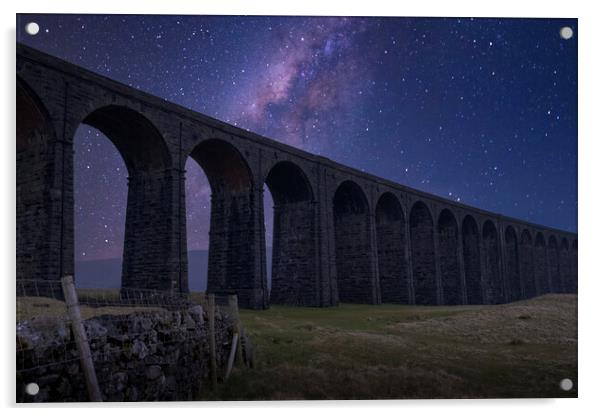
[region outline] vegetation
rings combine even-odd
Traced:
[[[134,312],[148,312],[165,311],[165,309],[159,307],[139,306],[114,306],[109,303],[119,301],[119,289],[78,289],[79,302],[91,301],[91,305],[81,304],[80,311],[83,319],[87,319],[103,315],[125,315]],[[64,301],[46,297],[17,297],[16,318],[18,322],[32,319],[38,321],[50,320],[55,319],[62,320],[67,317],[67,309]],[[94,306],[94,299],[100,305],[106,304],[108,306]]]
[[[505,305],[432,307],[399,305],[355,305],[343,304],[335,308],[310,308],[275,306],[265,311],[240,310],[241,321],[255,346],[255,367],[251,369],[238,365],[227,382],[219,385],[217,391],[204,391],[201,400],[357,399],[530,397],[577,397],[577,297],[573,295],[548,294],[537,298]],[[62,319],[66,313],[64,302],[48,298],[33,297],[17,299],[17,319]],[[83,319],[104,314],[126,314],[135,310],[152,312],[161,308],[108,306],[97,308],[81,306]],[[118,290],[99,291],[78,289],[81,298],[118,299]],[[564,377],[573,380],[574,388],[567,393],[558,386]],[[192,301],[204,302],[203,294],[191,294]]]
[[[577,397],[577,299],[575,295],[550,295],[505,305],[485,306],[426,307],[395,305],[346,305],[324,309],[274,306],[266,311],[241,310],[241,319],[255,346],[256,364],[253,370],[238,366],[228,381],[212,393],[208,392],[202,399],[231,400],[449,398],[524,397]],[[563,378],[570,378],[575,386],[570,392],[564,392],[558,386]]]

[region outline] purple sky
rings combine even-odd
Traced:
[[[40,33],[32,37],[19,30],[18,41],[145,91],[222,120],[399,183],[502,214],[572,231],[577,227],[577,25],[576,19],[330,18],[185,16],[19,15],[18,28],[33,19],[41,25]],[[98,131],[81,125],[75,140],[76,254],[77,260],[121,257],[127,193],[127,170],[114,145]],[[210,187],[200,167],[188,159],[186,191],[189,249],[207,249]],[[567,41],[558,35],[561,27],[572,26],[575,36]]]

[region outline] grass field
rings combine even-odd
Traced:
[[[65,302],[60,300],[44,297],[30,297],[18,297],[16,314],[17,322],[34,318],[39,322],[44,320],[53,319],[63,320],[67,315],[67,311]],[[79,307],[83,319],[87,319],[103,315],[123,315],[138,311],[141,312],[149,312],[164,311],[165,309],[158,307],[132,306],[108,306],[96,307],[83,304]],[[80,289],[78,292],[79,300],[86,299],[98,299],[103,303],[119,300],[119,291],[115,289]]]
[[[487,306],[427,307],[392,305],[344,305],[334,308],[303,308],[274,306],[265,311],[241,310],[241,319],[254,344],[256,352],[256,365],[254,369],[236,368],[229,380],[215,391],[201,398],[223,400],[448,398],[522,397],[577,397],[577,295],[546,295],[538,298],[505,305]],[[559,387],[559,381],[568,377],[574,381],[574,389],[565,393]]]

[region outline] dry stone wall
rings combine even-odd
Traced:
[[[125,315],[104,315],[88,319],[84,323],[100,388],[104,401],[171,401],[195,400],[200,392],[210,387],[209,371],[210,365],[208,337],[208,325],[199,306],[187,310],[177,311],[136,312]],[[69,325],[58,321],[49,326],[48,318],[39,317],[18,323],[17,328],[17,341],[26,351],[17,354],[17,402],[89,401],[83,374]],[[225,367],[231,344],[233,322],[229,316],[218,312],[216,316],[216,352],[218,370]],[[39,393],[33,397],[25,392],[28,383],[37,383],[40,388]],[[30,371],[19,371],[20,368],[30,368]]]

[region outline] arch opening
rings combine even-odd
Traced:
[[[464,218],[462,226],[463,252],[465,274],[466,288],[467,304],[483,304],[483,291],[481,277],[480,243],[478,226],[475,220],[472,216],[468,215]]]
[[[409,291],[407,271],[405,223],[404,216],[400,202],[394,194],[386,191],[377,201],[375,213],[379,275],[382,303],[398,303],[405,304],[409,303]]]
[[[273,200],[273,225],[270,302],[277,304],[312,306],[319,306],[318,266],[316,260],[315,227],[315,211],[313,201],[313,194],[309,180],[301,168],[292,162],[285,161],[274,164],[266,177],[265,183]]]
[[[459,253],[459,235],[457,222],[453,213],[449,209],[445,209],[439,214],[438,227],[439,256],[442,284],[443,304],[450,305],[458,305],[464,303],[464,296],[460,270]]]
[[[60,230],[62,226],[60,208],[60,201],[52,197],[51,192],[55,185],[52,166],[56,147],[52,145],[56,138],[49,115],[34,91],[17,76],[16,92],[16,279],[59,279],[64,272],[72,273],[72,270],[62,270],[70,257],[61,251]]]
[[[520,272],[524,287],[524,298],[530,298],[536,296],[536,281],[534,267],[533,248],[532,237],[528,230],[525,229],[521,234],[519,254],[520,260]]]
[[[547,251],[549,273],[550,287],[550,292],[555,293],[561,293],[562,291],[559,256],[560,255],[557,240],[553,235],[549,237]]]
[[[573,240],[571,245],[570,256],[570,281],[567,289],[571,293],[577,293],[578,269],[578,245],[577,240]]]
[[[551,292],[550,291],[547,264],[547,256],[545,240],[542,233],[538,232],[535,239],[534,258],[534,267],[537,286],[537,294],[539,295]]]
[[[235,147],[228,142],[218,139],[209,139],[202,142],[195,147],[190,154],[191,158],[198,163],[205,173],[208,179],[211,189],[212,196],[226,194],[247,193],[252,187],[252,176],[251,171],[245,159]]]
[[[427,205],[418,200],[411,209],[410,218],[410,229],[413,277],[414,283],[415,299],[415,303],[419,305],[434,305],[438,303],[436,275],[433,220]]]
[[[498,237],[497,229],[492,221],[488,220],[484,222],[483,231],[484,269],[483,278],[485,289],[485,297],[486,303],[497,304],[504,302],[504,294],[499,260],[500,260]]]
[[[272,195],[268,186],[264,182],[263,191],[263,205],[265,244],[265,266],[268,291],[268,295],[271,297],[273,255],[274,233],[274,208],[275,204]]]
[[[569,250],[568,241],[566,238],[562,238],[560,246],[559,267],[559,272],[560,276],[559,281],[560,284],[559,289],[561,293],[569,293],[570,277],[570,265]]]
[[[196,145],[190,153],[190,159],[197,163],[205,174],[209,185],[210,199],[209,235],[207,261],[207,292],[223,295],[237,293],[240,306],[252,308],[266,308],[268,292],[264,260],[255,255],[257,250],[263,254],[263,238],[257,240],[255,232],[260,223],[256,217],[262,207],[261,193],[254,191],[252,171],[245,159],[235,146],[225,141],[218,139],[207,139]],[[190,201],[189,203],[202,203],[202,201]]]
[[[122,285],[122,280],[128,189],[127,168],[119,152],[110,139],[97,129],[81,124],[74,134],[74,168],[73,172],[74,228],[74,256],[75,282],[78,288],[103,288],[119,289]]]
[[[309,181],[306,175],[300,167],[293,163],[288,161],[283,161],[277,163],[272,167],[267,176],[265,181],[273,196],[274,203],[280,205],[311,201],[313,200],[313,192]]]
[[[148,174],[154,172],[162,172],[170,166],[170,156],[165,142],[161,134],[147,118],[138,112],[126,107],[114,105],[109,105],[95,110],[85,117],[81,123],[101,131],[114,145],[118,150],[126,165],[131,176],[138,174]]]
[[[518,240],[515,229],[511,226],[507,226],[506,229],[504,238],[505,246],[505,267],[507,287],[507,300],[511,302],[519,300],[523,298],[522,291],[521,278],[519,266],[519,255]]]
[[[376,303],[375,290],[376,290],[372,268],[371,252],[372,248],[370,232],[369,207],[367,199],[361,187],[352,181],[345,181],[339,185],[335,193],[333,201],[333,208],[335,232],[335,251],[338,297],[340,302],[359,303]]]
[[[161,290],[171,290],[175,288],[184,292],[188,291],[186,276],[182,273],[180,263],[172,261],[177,255],[177,245],[171,243],[171,210],[174,205],[173,187],[177,187],[179,178],[174,178],[167,172],[171,165],[171,158],[165,141],[162,135],[144,115],[134,110],[123,106],[111,105],[96,109],[83,118],[74,138],[75,140],[84,125],[93,128],[82,131],[92,131],[98,137],[106,137],[116,149],[127,169],[127,201],[125,211],[125,228],[123,232],[123,259],[121,271],[121,288],[137,288]],[[109,216],[115,215],[115,234],[119,235],[123,213],[118,209]],[[114,150],[107,143],[103,145],[109,153]],[[113,157],[112,161],[118,161],[119,157]],[[121,163],[108,161],[107,163]]]
[[[207,290],[207,279],[209,251],[211,208],[211,189],[208,178],[203,170],[195,160],[189,157],[186,161],[185,168],[185,192],[186,222],[186,236],[187,240],[186,249],[188,273],[188,281],[189,289],[194,292],[203,292]]]

